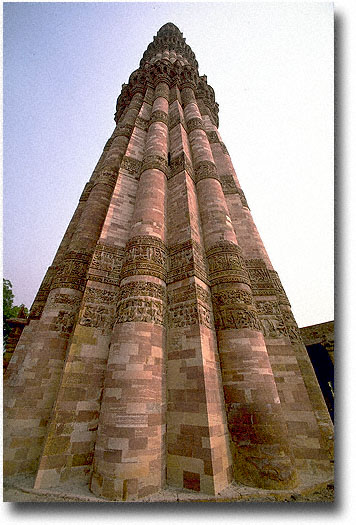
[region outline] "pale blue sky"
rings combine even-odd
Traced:
[[[17,302],[30,306],[47,268],[51,263],[83,188],[91,173],[114,126],[113,116],[117,97],[123,84],[137,67],[144,51],[162,25],[170,20],[178,26],[196,55],[200,74],[206,74],[220,106],[220,133],[230,153],[239,179],[268,252],[291,301],[293,310],[300,326],[333,320],[333,5],[326,3],[300,4],[220,3],[62,3],[4,3],[4,276],[12,281]]]

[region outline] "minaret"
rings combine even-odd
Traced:
[[[34,472],[36,489],[86,481],[96,495],[113,500],[132,500],[149,495],[169,486],[217,495],[232,482],[268,489],[288,489],[307,481],[316,483],[330,478],[332,470],[332,424],[283,287],[261,241],[226,148],[218,132],[218,105],[206,76],[199,76],[197,59],[177,27],[168,22],[158,32],[118,97],[115,116],[116,126],[85,189],[51,266],[48,270],[31,309],[29,323],[24,330],[7,370],[4,392],[5,404],[4,475]]]

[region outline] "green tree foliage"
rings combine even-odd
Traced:
[[[3,279],[3,329],[4,345],[6,342],[7,338],[10,331],[10,327],[7,322],[7,319],[13,318],[17,317],[21,309],[23,309],[26,316],[28,315],[28,311],[26,307],[22,304],[19,306],[13,305],[14,295],[12,291],[12,285],[11,280]]]

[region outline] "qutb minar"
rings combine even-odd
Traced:
[[[216,495],[234,482],[262,489],[290,489],[304,483],[317,484],[332,477],[333,425],[285,293],[263,245],[226,148],[218,131],[218,105],[206,76],[200,76],[195,56],[175,24],[167,23],[158,32],[118,97],[115,116],[116,126],[83,193],[53,261],[42,282],[5,377],[4,476],[33,473],[37,490],[86,482],[95,495],[112,500],[132,500],[153,494],[168,486]]]

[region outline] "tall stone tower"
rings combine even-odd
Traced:
[[[168,485],[216,495],[233,481],[266,489],[287,489],[302,483],[318,483],[331,477],[332,424],[283,287],[261,241],[226,148],[218,131],[218,105],[206,76],[199,76],[196,58],[177,27],[168,22],[158,32],[118,97],[115,116],[116,126],[84,191],[55,257],[44,278],[31,309],[30,320],[22,334],[7,371],[5,382],[5,476],[28,472],[35,473],[35,488],[55,487],[69,481],[88,482],[94,494],[114,500],[133,499],[152,494]]]

